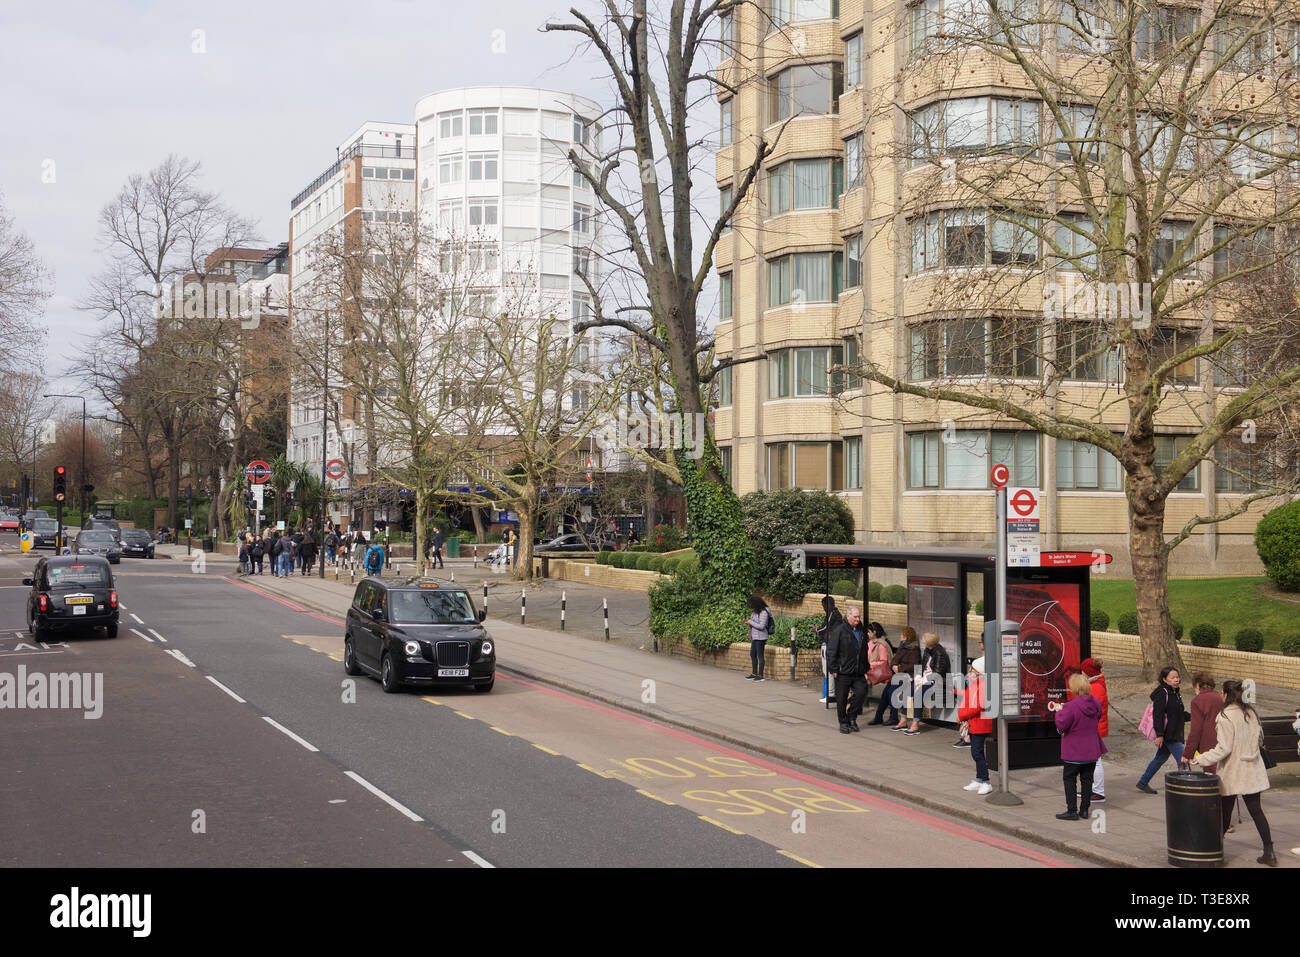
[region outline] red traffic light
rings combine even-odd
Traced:
[[[66,468],[62,466],[57,466],[55,470],[55,474],[63,477],[66,473]]]

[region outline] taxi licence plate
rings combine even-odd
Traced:
[[[68,605],[90,605],[94,600],[92,596],[73,596],[67,598],[65,602]]]
[[[438,671],[438,677],[469,677],[469,668],[440,668]]]

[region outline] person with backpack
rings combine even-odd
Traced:
[[[312,519],[308,518],[299,543],[298,552],[300,560],[300,574],[309,576],[316,565],[317,545],[316,535]]]
[[[443,561],[442,553],[444,541],[441,528],[435,528],[431,546],[430,565],[431,569],[436,563],[436,567],[441,568],[445,567]]]
[[[326,562],[331,565],[336,564],[336,558],[337,552],[340,542],[340,538],[335,528],[331,527],[328,532],[325,538],[325,552]]]
[[[1244,687],[1240,680],[1230,679],[1223,683],[1224,706],[1216,721],[1216,746],[1190,759],[1191,764],[1200,767],[1217,765],[1222,799],[1223,830],[1226,834],[1231,818],[1231,810],[1238,797],[1244,802],[1255,824],[1263,845],[1263,852],[1256,862],[1274,867],[1278,866],[1270,829],[1261,804],[1261,793],[1271,787],[1262,753],[1263,731],[1258,715],[1253,706],[1244,700]]]
[[[823,694],[819,701],[824,704],[832,703],[836,700],[833,683],[827,664],[827,644],[828,638],[834,628],[843,621],[843,616],[837,608],[833,597],[828,594],[823,596],[821,603],[825,615],[823,625],[814,629],[819,638],[822,668],[823,672]]]
[[[285,534],[280,535],[279,542],[281,547],[279,559],[282,577],[290,577],[293,573],[295,566],[295,537],[287,529]]]
[[[747,600],[751,613],[748,624],[751,643],[751,673],[747,680],[764,681],[766,643],[774,629],[774,619],[761,596],[753,595]]]
[[[244,576],[248,574],[249,564],[249,545],[246,536],[241,534],[239,538],[238,551],[238,558],[239,566],[237,576]]]
[[[365,568],[368,575],[381,577],[385,559],[383,547],[376,542],[370,545],[365,554]]]
[[[863,710],[867,691],[866,674],[866,637],[861,624],[861,613],[859,608],[852,606],[847,609],[844,620],[838,624],[828,638],[827,653],[828,668],[836,684],[836,702],[840,733],[847,734],[858,731],[857,719]]]
[[[250,561],[250,575],[263,575],[263,562],[265,554],[265,548],[263,539],[259,538],[255,538],[248,549]]]
[[[1154,741],[1157,747],[1156,753],[1137,783],[1137,790],[1153,795],[1159,793],[1148,784],[1151,779],[1172,754],[1177,764],[1181,764],[1184,750],[1184,719],[1185,713],[1179,690],[1180,678],[1177,668],[1166,666],[1160,672],[1159,684],[1150,694],[1151,701],[1139,727],[1149,739]]]

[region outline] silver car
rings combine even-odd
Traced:
[[[112,531],[105,529],[85,529],[80,531],[70,547],[73,555],[96,555],[104,557],[112,564],[119,564],[122,556],[121,544]]]

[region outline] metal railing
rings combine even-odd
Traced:
[[[338,173],[344,163],[358,156],[384,158],[405,158],[414,159],[416,154],[415,145],[413,141],[410,145],[390,146],[356,143],[341,153],[336,161],[291,200],[291,210],[301,204],[305,199]]]

